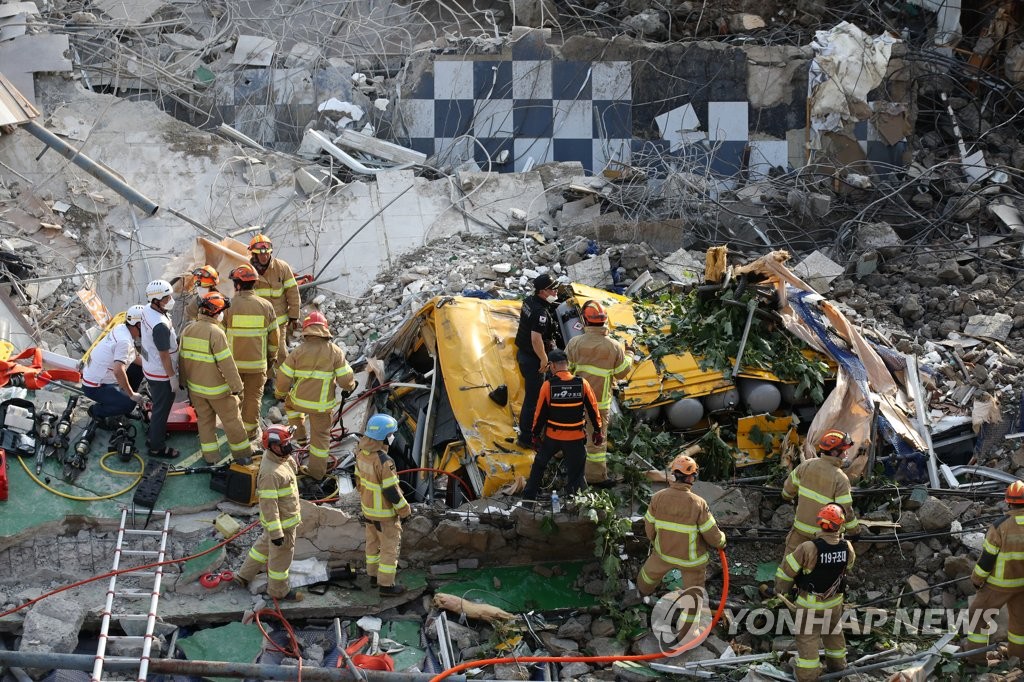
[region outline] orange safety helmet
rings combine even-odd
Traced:
[[[1014,505],[1024,505],[1024,482],[1017,480],[1010,484],[1007,489],[1005,495],[1005,500],[1007,504]]]
[[[209,265],[204,265],[193,270],[191,274],[196,280],[196,284],[201,287],[210,288],[216,286],[219,282],[219,275],[216,269]]]
[[[258,276],[254,268],[250,264],[246,263],[235,268],[230,272],[229,277],[232,281],[241,282],[255,282],[258,280]]]
[[[852,438],[847,433],[840,430],[831,429],[825,432],[819,440],[817,448],[818,452],[823,455],[840,457],[844,456],[846,452],[853,444]]]
[[[593,326],[599,326],[603,325],[608,321],[608,316],[604,308],[598,301],[593,300],[589,300],[582,305],[582,315],[586,324]]]
[[[261,233],[260,233],[251,238],[247,249],[252,253],[272,253],[273,249],[273,244],[269,237]]]
[[[281,446],[288,444],[291,440],[292,434],[290,427],[275,424],[268,427],[263,431],[262,438],[262,444],[265,449],[269,449],[271,444]]]
[[[220,292],[208,292],[202,296],[198,304],[198,309],[205,314],[211,317],[215,316],[227,309],[230,305],[230,301],[224,297]]]
[[[675,457],[670,465],[670,469],[673,474],[678,473],[683,476],[687,476],[696,475],[699,469],[697,462],[691,457],[684,454],[680,454]]]
[[[845,522],[845,512],[841,506],[833,502],[822,507],[817,516],[817,525],[824,530],[832,532],[837,531],[842,527]]]

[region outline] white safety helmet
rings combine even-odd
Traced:
[[[148,301],[160,300],[172,294],[173,290],[169,282],[162,280],[154,280],[147,285],[146,292],[146,296]]]
[[[142,304],[137,304],[130,307],[125,314],[125,325],[135,325],[142,321],[145,308]]]

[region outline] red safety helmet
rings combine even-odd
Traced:
[[[832,429],[825,432],[819,440],[817,448],[818,452],[823,455],[840,457],[844,456],[846,452],[853,444],[851,437],[844,431]]]
[[[681,454],[675,457],[670,466],[671,473],[678,473],[683,476],[687,476],[696,475],[699,469],[697,462],[691,457],[687,455]]]
[[[235,268],[230,272],[229,277],[232,281],[239,282],[257,282],[258,276],[254,268],[250,264],[246,263]]]
[[[251,238],[247,249],[252,253],[272,253],[273,249],[273,244],[269,237],[261,233],[260,233]]]
[[[274,424],[264,429],[262,436],[262,444],[265,449],[270,449],[271,445],[283,446],[291,441],[292,435],[291,429],[287,426]]]
[[[198,303],[198,309],[203,313],[211,317],[215,316],[227,309],[230,305],[230,301],[224,297],[220,292],[208,292],[201,297]]]
[[[302,324],[302,330],[304,335],[308,335],[326,337],[330,337],[329,326],[326,318],[320,311],[313,311],[305,318]]]
[[[604,308],[598,301],[593,300],[589,300],[582,305],[582,316],[587,325],[598,326],[604,325],[607,322],[608,316]]]
[[[1005,500],[1007,504],[1014,505],[1024,505],[1024,482],[1017,480],[1010,484],[1007,488],[1005,495]]]
[[[204,265],[193,270],[191,274],[195,279],[198,286],[209,288],[216,286],[219,282],[219,275],[216,269],[209,265]]]
[[[832,532],[837,531],[842,527],[845,522],[845,512],[841,506],[833,502],[822,507],[817,516],[817,525],[824,530]]]

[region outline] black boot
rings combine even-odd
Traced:
[[[395,596],[403,594],[408,590],[402,583],[395,583],[394,585],[388,586],[379,585],[379,594],[383,596]]]

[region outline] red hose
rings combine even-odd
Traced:
[[[491,658],[465,662],[443,671],[431,679],[430,682],[440,682],[449,676],[470,668],[506,663],[570,663],[574,662],[591,663],[613,663],[617,661],[647,661],[676,656],[695,647],[703,642],[718,623],[725,607],[729,589],[729,571],[724,549],[718,549],[723,571],[723,585],[721,598],[710,625],[699,637],[670,651],[641,655],[605,656],[577,656],[567,657],[543,656]]]

